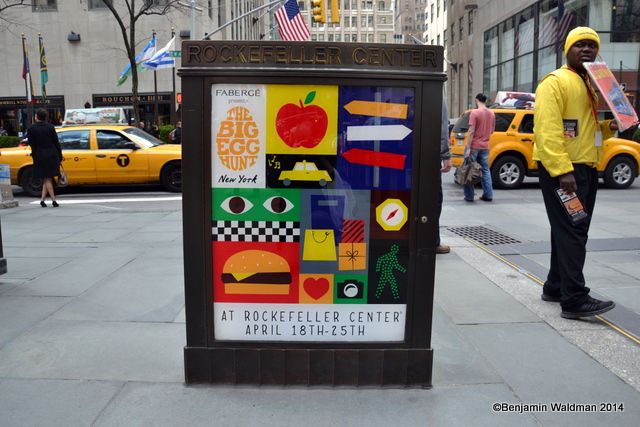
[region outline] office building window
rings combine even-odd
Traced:
[[[437,45],[441,45],[440,44],[441,37],[438,33],[437,38]]]
[[[515,17],[517,25],[515,43],[515,55],[521,55],[533,51],[534,47],[534,39],[535,19],[533,6]]]
[[[516,87],[515,86],[516,91],[525,92],[534,92],[533,83],[533,53],[530,53],[517,58],[516,63],[517,74]]]
[[[453,45],[455,42],[455,25],[453,22],[451,25],[451,44]]]
[[[88,8],[89,10],[100,9],[105,9],[108,7],[107,6],[103,0],[89,0],[88,4]],[[112,0],[108,0],[108,3],[112,4]]]
[[[386,7],[385,6],[385,2],[383,1],[379,1],[378,4],[378,11],[385,11]]]
[[[162,7],[166,6],[169,2],[171,0],[145,0],[145,5],[147,6],[158,7]]]
[[[386,43],[387,41],[387,35],[385,34],[379,34],[379,42],[382,43]]]
[[[351,40],[352,42],[356,42],[358,41],[357,38],[357,34],[352,34],[351,36]]]
[[[440,0],[436,0],[436,17],[439,17],[440,13]]]
[[[433,22],[434,10],[434,6],[433,2],[430,6],[430,22]]]
[[[545,76],[549,73],[557,68],[556,59],[557,55],[556,53],[555,46],[550,46],[542,49],[537,52],[538,63],[537,72],[538,80]]]
[[[57,0],[32,0],[32,11],[36,12],[45,11],[56,11],[57,9]]]
[[[614,30],[611,35],[611,42],[640,42],[640,36],[639,32],[640,28],[640,3],[636,0],[614,0],[615,9],[612,11],[611,28]]]
[[[464,17],[460,17],[459,20],[459,41],[462,42],[464,33],[463,18]]]
[[[470,10],[468,14],[468,35],[472,35],[473,33],[473,24],[474,10]]]
[[[446,28],[443,32],[443,42],[446,47],[447,44],[447,40],[448,42],[447,35],[447,31]]]

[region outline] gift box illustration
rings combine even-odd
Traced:
[[[366,243],[339,243],[338,264],[338,268],[340,271],[351,270],[365,270],[367,265],[366,260]]]

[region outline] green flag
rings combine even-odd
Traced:
[[[44,45],[41,37],[39,34],[39,39],[40,61],[41,84],[42,90],[42,99],[45,100],[47,95],[46,92],[46,84],[48,81],[48,75],[47,62],[46,58]]]

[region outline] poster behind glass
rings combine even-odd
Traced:
[[[413,88],[321,85],[214,84],[212,88],[212,240],[213,296],[216,340],[263,341],[376,342],[403,342],[405,334],[410,232],[409,211],[413,159],[414,93]]]

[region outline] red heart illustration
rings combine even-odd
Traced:
[[[312,278],[306,278],[303,284],[303,287],[306,293],[311,297],[316,300],[320,299],[324,295],[328,292],[330,286],[329,281],[325,278],[320,278],[316,279]]]

